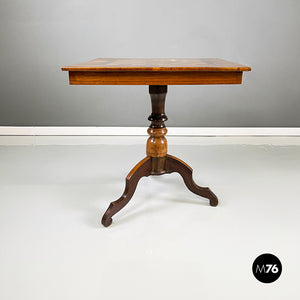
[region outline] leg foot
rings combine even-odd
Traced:
[[[167,155],[166,166],[166,171],[167,173],[178,172],[182,177],[188,189],[192,192],[200,196],[204,197],[208,199],[211,206],[217,206],[218,204],[218,200],[215,194],[207,187],[201,187],[196,184],[193,180],[192,175],[193,169],[185,163],[179,159],[173,156],[169,155]]]
[[[122,196],[118,200],[111,202],[102,219],[102,224],[107,228],[112,222],[112,216],[118,212],[129,202],[133,195],[136,189],[138,182],[142,176],[149,176],[151,173],[151,157],[146,157],[135,166],[126,177],[126,183],[124,192]]]

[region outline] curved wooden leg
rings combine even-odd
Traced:
[[[126,178],[126,183],[124,192],[121,197],[117,201],[111,202],[102,219],[102,224],[107,228],[112,222],[112,216],[118,212],[129,202],[133,195],[136,189],[138,182],[142,176],[149,176],[151,173],[151,157],[146,157],[135,166],[129,173]]]
[[[170,155],[167,155],[166,166],[166,171],[167,173],[178,172],[182,177],[188,189],[192,192],[198,195],[209,199],[210,202],[209,202],[211,206],[217,206],[218,204],[218,200],[215,194],[207,187],[201,187],[196,184],[193,180],[192,175],[193,169],[186,164],[186,163],[175,157]]]

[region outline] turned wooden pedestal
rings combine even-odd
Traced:
[[[126,177],[126,184],[124,192],[120,198],[110,204],[102,219],[102,224],[106,227],[112,223],[112,216],[122,209],[130,200],[134,193],[140,178],[144,176],[155,175],[161,175],[167,173],[178,172],[182,177],[188,189],[192,192],[208,199],[211,206],[217,206],[218,200],[215,194],[207,187],[200,187],[193,181],[192,174],[193,170],[186,163],[175,157],[167,154],[167,141],[165,137],[167,130],[164,123],[167,119],[165,112],[165,102],[167,91],[167,85],[150,85],[149,90],[152,106],[152,112],[148,119],[151,123],[147,133],[150,135],[147,142],[146,152],[147,156],[134,167]]]
[[[134,167],[129,173],[126,178],[126,186],[123,194],[118,200],[111,202],[102,219],[102,224],[106,227],[112,223],[112,217],[124,207],[129,202],[133,195],[141,177],[152,175],[161,175],[167,173],[178,172],[182,177],[187,188],[192,192],[208,199],[211,206],[217,206],[219,200],[209,188],[197,186],[192,177],[192,170],[189,166],[179,159],[173,156],[167,154],[167,141],[165,137],[167,130],[164,123],[167,119],[164,108],[168,85],[192,85],[233,84],[241,84],[243,71],[251,71],[249,67],[219,59],[208,58],[202,59],[128,59],[100,58],[88,62],[72,66],[63,67],[62,70],[69,72],[69,81],[71,85],[149,85],[149,91],[151,98],[152,108],[152,112],[148,119],[152,122],[148,130],[149,137],[147,143],[146,152],[147,156]]]

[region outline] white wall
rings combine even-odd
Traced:
[[[219,57],[251,66],[253,71],[244,74],[244,84],[228,86],[169,86],[167,101],[168,126],[256,126],[299,127],[300,97],[299,71],[300,63],[299,17],[300,1],[294,0],[161,0],[130,0],[124,1],[72,0],[0,0],[0,125],[45,126],[147,126],[150,107],[148,88],[144,86],[68,86],[67,73],[60,70],[61,66],[101,57]]]

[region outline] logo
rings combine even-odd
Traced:
[[[275,281],[280,277],[282,270],[282,266],[280,261],[275,255],[267,253],[266,253],[257,257],[254,261],[252,267],[252,271],[255,278],[261,282],[266,283],[271,283]]]

